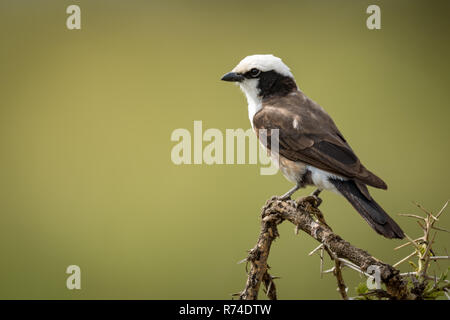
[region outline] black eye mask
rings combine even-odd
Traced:
[[[261,72],[258,77],[259,79],[258,88],[262,97],[267,97],[273,95],[284,95],[289,93],[297,88],[297,87],[293,79],[287,76],[282,75],[272,70],[271,71]]]

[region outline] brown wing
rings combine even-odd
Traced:
[[[282,98],[278,97],[266,100],[263,104],[263,108],[254,116],[253,122],[259,138],[258,129],[266,129],[268,137],[268,148],[274,141],[275,137],[270,137],[270,129],[279,129],[279,153],[288,159],[294,161],[300,161],[334,174],[353,179],[359,184],[366,184],[379,188],[386,189],[386,184],[379,178],[364,167],[339,131],[329,115],[317,104],[299,92]],[[368,194],[366,187],[361,185],[362,192]]]

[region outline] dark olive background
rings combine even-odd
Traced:
[[[446,1],[118,1],[45,1],[1,0],[0,5],[0,253],[0,298],[23,298],[226,299],[244,287],[245,266],[236,264],[254,244],[259,230],[259,210],[268,197],[285,192],[292,185],[280,175],[260,176],[258,165],[174,165],[170,159],[172,130],[180,128],[192,129],[194,120],[203,120],[203,128],[249,128],[246,101],[236,86],[218,80],[248,54],[271,53],[281,57],[290,66],[301,89],[328,111],[364,164],[387,182],[389,191],[372,190],[372,194],[412,238],[421,234],[416,222],[396,214],[421,212],[411,203],[415,200],[436,213],[448,198],[449,164],[450,2]],[[280,226],[281,238],[274,243],[269,262],[273,275],[283,277],[277,281],[280,299],[338,299],[335,280],[330,274],[320,278],[318,257],[306,255],[318,244],[303,233],[295,237],[292,224]],[[373,231],[342,197],[324,192],[322,209],[333,228],[347,240],[391,264],[410,253],[410,248],[393,252],[393,248],[403,242],[384,239]],[[82,31],[68,31],[65,26],[67,5],[79,4],[82,11]],[[72,263],[82,267],[82,290],[67,291],[65,268]],[[366,27],[366,7],[373,3],[381,6],[382,30],[369,31]],[[361,278],[353,272],[344,270],[351,294]],[[445,254],[450,236],[438,235],[437,254]],[[450,228],[450,212],[439,223]],[[310,188],[295,195],[308,194]],[[401,270],[410,271],[406,263]]]

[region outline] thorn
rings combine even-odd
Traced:
[[[309,255],[310,256],[315,253],[315,252],[323,247],[323,244],[320,244],[320,245],[310,252]]]
[[[407,242],[393,249],[396,250],[400,249],[409,245],[411,245],[411,242]],[[414,240],[413,241],[415,242],[423,238],[421,237],[419,238],[418,238]]]
[[[449,201],[448,199],[442,208],[436,216],[438,219],[439,217],[442,213],[443,213],[449,202]]]
[[[408,217],[416,219],[424,220],[425,222],[426,218],[425,217],[417,216],[419,215],[409,214],[397,214],[400,216]]]
[[[413,203],[414,204],[425,213],[428,215],[431,215],[431,213],[429,212],[423,207],[418,203],[414,201],[412,201]]]
[[[413,251],[412,253],[404,258],[393,265],[394,269],[396,267],[407,260],[408,259],[416,254],[416,251]]]
[[[405,232],[405,237],[411,242],[418,251],[419,252],[420,252],[420,248],[414,240],[412,240]]]
[[[431,228],[436,230],[445,232],[450,233],[450,231],[440,227],[432,226],[431,227]]]
[[[323,271],[323,274],[325,274],[334,272],[335,268],[334,265],[332,268],[327,270]]]
[[[426,229],[424,225],[419,221],[415,221],[418,223],[422,230],[426,231]]]

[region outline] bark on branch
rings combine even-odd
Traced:
[[[261,217],[261,230],[255,247],[250,250],[246,260],[250,267],[245,288],[239,295],[240,299],[247,300],[253,300],[257,299],[261,282],[264,282],[269,289],[270,294],[269,298],[276,298],[275,286],[272,278],[268,273],[269,268],[267,262],[272,243],[278,235],[277,226],[286,220],[294,224],[297,230],[301,230],[323,244],[324,248],[330,255],[332,259],[338,258],[347,260],[359,267],[365,273],[370,265],[379,267],[381,281],[385,284],[387,294],[394,299],[416,299],[415,295],[410,292],[407,287],[407,281],[401,276],[399,271],[390,265],[382,262],[363,250],[355,247],[335,233],[325,223],[321,212],[317,207],[317,198],[311,197],[306,197],[296,201],[291,200],[281,201],[276,198],[268,200],[262,210]],[[342,282],[337,284],[342,286]]]

